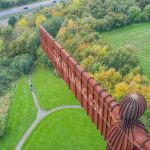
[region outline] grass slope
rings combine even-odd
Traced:
[[[148,77],[150,80],[150,22],[146,23],[143,23],[135,24],[125,27],[116,29],[109,32],[106,32],[102,34],[102,39],[114,50],[115,50],[127,44],[131,44],[137,49],[137,53],[140,60],[141,67],[142,67],[144,72]]]
[[[0,138],[0,150],[14,150],[17,144],[25,132],[29,127],[34,120],[36,116],[36,109],[33,102],[32,96],[29,89],[27,82],[27,78],[26,77],[22,77],[17,84],[12,102],[12,103],[10,106],[10,108],[7,121],[6,124],[6,131],[4,136]]]
[[[39,101],[39,103],[42,109],[48,110],[54,108],[63,104],[64,105],[79,104],[77,100],[75,98],[71,91],[70,91],[66,85],[63,80],[57,77],[49,70],[42,65],[40,64],[38,64],[35,68],[32,74],[32,78],[33,88],[34,89],[36,94]]]
[[[96,128],[94,124],[91,124],[91,121],[89,117],[87,117],[86,113],[82,110],[64,109],[66,110],[60,110],[48,116],[41,122],[38,125],[35,129],[31,134],[25,143],[22,150],[74,150],[105,150],[106,143],[104,141],[99,132]]]

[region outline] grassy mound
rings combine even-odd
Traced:
[[[19,141],[25,132],[30,126],[31,124],[34,120],[36,116],[36,109],[33,102],[32,96],[30,92],[29,87],[27,83],[28,78],[26,77],[22,77],[18,82],[17,86],[16,87],[14,95],[11,106],[10,107],[8,118],[6,125],[6,131],[3,137],[0,138],[0,150],[14,150]]]
[[[38,125],[31,134],[25,143],[23,147],[23,150],[49,150],[81,150],[104,150],[106,145],[106,144],[103,139],[100,135],[99,131],[97,130],[94,124],[91,124],[91,120],[87,117],[86,113],[82,110],[64,109],[66,110],[60,110],[48,116],[41,122]]]
[[[34,70],[32,74],[32,78],[33,88],[34,89],[38,99],[40,105],[42,109],[48,110],[54,108],[63,104],[64,105],[79,104],[77,100],[75,98],[71,91],[70,91],[66,85],[63,80],[57,77],[49,70],[42,65],[38,64]]]
[[[125,45],[130,44],[134,46],[137,49],[137,53],[140,60],[141,66],[143,69],[145,75],[150,79],[150,23],[141,23],[139,24],[135,24],[125,27],[113,30],[112,31],[103,33],[102,36],[103,40],[114,50],[115,50]]]

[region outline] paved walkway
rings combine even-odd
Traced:
[[[33,97],[34,103],[37,109],[37,116],[34,122],[33,122],[29,128],[25,133],[21,139],[16,147],[16,150],[21,150],[21,148],[26,140],[29,136],[30,134],[40,121],[48,115],[59,110],[64,109],[70,109],[68,108],[77,109],[81,109],[83,108],[79,105],[63,105],[55,108],[48,111],[45,111],[41,109],[38,103],[38,102],[37,98],[33,89],[32,90],[31,92]],[[28,83],[30,87],[31,84],[31,75],[29,75],[29,79]]]

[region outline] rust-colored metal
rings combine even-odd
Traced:
[[[138,119],[145,111],[147,106],[144,97],[140,95],[129,95],[122,100],[121,104],[116,103],[112,98],[100,85],[96,83],[94,79],[90,77],[88,73],[82,69],[80,65],[61,47],[58,42],[54,40],[52,36],[48,34],[44,28],[40,26],[40,38],[41,46],[44,51],[48,56],[50,60],[55,67],[59,74],[63,79],[79,101],[81,105],[86,111],[92,121],[108,143],[106,150],[150,150],[150,137],[147,132],[142,123]]]
[[[129,128],[137,122],[139,118],[143,115],[147,107],[147,105],[145,99],[142,95],[136,94],[130,94],[124,98],[121,102],[120,106],[120,110],[119,112],[121,120],[123,120],[124,124],[125,129],[126,128]]]
[[[120,111],[119,109],[120,120],[112,124],[107,135],[107,140],[108,144],[107,149],[114,150],[130,150],[134,149],[135,146],[133,142],[131,141],[135,141],[137,136],[136,134],[138,133],[134,132],[134,129],[143,131],[143,133],[147,134],[147,132],[145,129],[143,124],[138,120],[144,113],[147,107],[146,101],[145,101],[144,97],[138,94],[129,94],[128,96],[124,97],[121,103],[120,104]],[[141,135],[140,135],[141,137],[143,136]],[[140,148],[142,147],[141,145]]]

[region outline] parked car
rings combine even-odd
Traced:
[[[23,9],[28,9],[28,6],[24,6]]]
[[[52,0],[52,3],[56,3],[57,1],[56,0]]]

